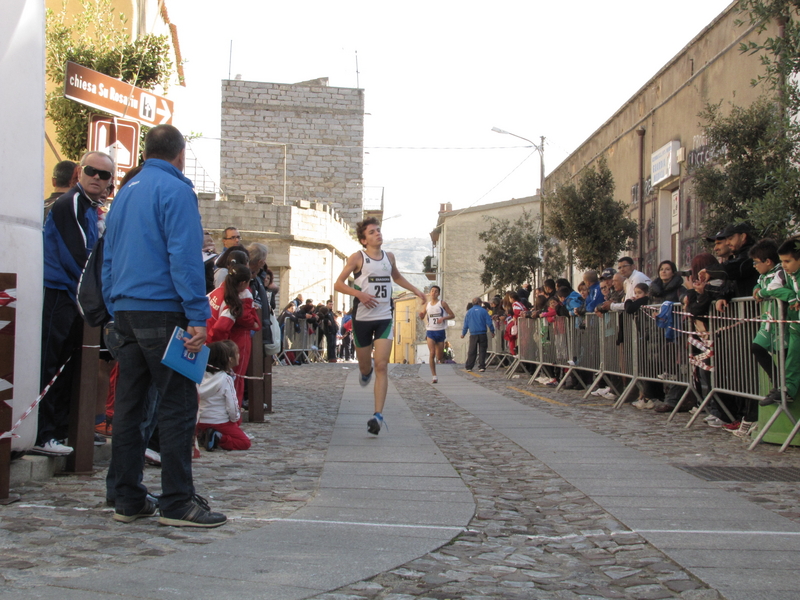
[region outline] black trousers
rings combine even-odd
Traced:
[[[68,358],[72,359],[39,404],[38,419],[38,430],[36,444],[41,445],[52,439],[63,439],[67,437],[72,388],[73,375],[77,362],[80,358],[83,335],[83,320],[79,313],[75,302],[66,291],[44,287],[41,358],[41,381],[40,390],[44,388]]]
[[[471,369],[475,366],[476,358],[477,357],[478,369],[485,369],[488,344],[488,337],[486,333],[480,334],[470,334],[467,359],[465,367],[467,369]]]

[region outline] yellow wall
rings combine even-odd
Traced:
[[[414,364],[416,356],[415,350],[417,341],[416,336],[418,316],[417,312],[418,298],[413,294],[404,294],[395,300],[394,316],[395,322],[393,351],[389,362],[404,364],[402,363]]]

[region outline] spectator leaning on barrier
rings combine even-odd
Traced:
[[[726,241],[726,236],[723,229],[715,234],[706,238],[706,241],[714,245],[713,250],[713,255],[716,256],[718,262],[722,263],[728,260],[732,253],[731,248]]]
[[[748,254],[754,243],[751,233],[752,229],[746,222],[727,226],[719,235],[725,237],[725,242],[731,250],[731,255],[717,267],[707,269],[712,279],[719,278],[728,283],[721,293],[721,298],[716,301],[716,310],[723,311],[727,306],[729,301],[734,297],[749,297],[758,279],[758,274]]]
[[[778,254],[788,283],[791,287],[792,293],[789,300],[789,309],[787,313],[787,320],[792,321],[787,328],[787,351],[785,361],[785,375],[784,380],[787,403],[793,401],[796,396],[800,387],[800,324],[796,322],[800,317],[800,249],[800,236],[786,240],[778,249]],[[776,389],[758,403],[761,405],[767,405],[781,402],[780,390]]]
[[[486,357],[488,346],[488,337],[487,330],[491,332],[492,337],[494,337],[495,331],[491,318],[486,310],[482,305],[479,297],[475,297],[472,302],[472,306],[465,315],[462,329],[461,338],[463,339],[468,331],[470,334],[467,358],[465,366],[467,371],[472,371],[477,358],[478,371],[482,372],[485,371],[486,361]]]
[[[617,267],[618,271],[625,279],[624,285],[625,293],[625,300],[635,299],[635,285],[642,283],[650,284],[651,280],[647,275],[633,268],[633,258],[625,256],[619,259]]]
[[[595,311],[596,307],[600,305],[605,300],[602,293],[597,271],[593,270],[589,270],[583,274],[583,281],[587,287],[588,294],[586,298],[584,308],[586,313],[590,313]]]
[[[670,260],[663,260],[658,267],[658,277],[653,280],[650,285],[650,299],[653,304],[660,304],[666,301],[675,302],[679,302],[685,294],[686,290],[683,276],[679,274],[676,264]]]

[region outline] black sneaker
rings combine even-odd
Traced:
[[[158,505],[146,497],[142,508],[137,511],[126,511],[116,508],[113,518],[116,521],[124,523],[129,523],[141,518],[145,518],[155,516],[158,510]]]
[[[759,406],[768,406],[772,404],[781,404],[781,392],[779,388],[775,388],[770,391],[768,395],[759,401]],[[788,396],[787,399],[788,402]]]
[[[162,514],[159,518],[159,524],[167,526],[182,527],[214,528],[224,525],[227,521],[227,517],[221,513],[212,512],[208,509],[208,505],[202,497],[194,497],[182,516],[178,518],[167,517]]]

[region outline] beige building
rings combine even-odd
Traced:
[[[708,160],[709,154],[698,115],[708,103],[749,105],[766,89],[751,87],[751,81],[763,72],[759,57],[740,53],[739,48],[742,43],[756,38],[755,27],[736,25],[735,1],[688,44],[545,179],[545,212],[548,197],[561,185],[578,182],[581,173],[605,155],[616,185],[615,197],[629,206],[629,214],[640,226],[640,238],[632,255],[641,262],[641,269],[652,277],[660,260],[671,259],[685,269],[694,255],[706,249],[704,238],[710,233],[702,230],[703,207],[696,200],[692,187],[692,169]],[[443,296],[456,311],[458,331],[448,332],[458,362],[465,359],[464,344],[458,344],[465,303],[483,290],[478,278],[483,266],[478,259],[483,248],[476,235],[485,228],[483,216],[514,217],[525,208],[538,214],[538,204],[533,197],[471,208],[461,211],[442,210],[432,236],[437,246],[439,279],[443,287]],[[775,36],[777,31],[770,28],[762,36]]]
[[[545,179],[546,195],[567,182],[576,182],[585,168],[596,164],[601,155],[606,157],[616,185],[616,199],[629,204],[631,217],[640,224],[640,238],[632,255],[641,261],[641,269],[652,277],[660,260],[672,259],[682,268],[688,266],[694,254],[705,250],[704,236],[714,232],[702,232],[703,207],[696,201],[692,187],[692,169],[706,160],[708,151],[698,115],[708,103],[723,103],[723,111],[733,103],[743,107],[751,104],[767,88],[751,86],[751,81],[763,72],[759,57],[739,52],[740,45],[750,39],[756,39],[755,28],[746,25],[738,26],[734,2],[700,33]],[[762,37],[775,36],[775,30],[768,30]]]
[[[524,209],[535,218],[539,216],[539,202],[536,196],[472,207],[453,211],[450,203],[442,204],[437,224],[431,235],[435,245],[434,261],[437,265],[437,282],[442,287],[442,299],[448,303],[456,317],[452,325],[447,330],[447,338],[451,345],[456,362],[465,362],[468,338],[460,338],[466,306],[476,295],[486,299],[487,294],[494,294],[496,290],[486,290],[480,282],[480,275],[484,267],[479,257],[484,251],[486,245],[478,239],[478,234],[490,228],[486,217],[514,220],[521,216]]]
[[[170,0],[110,0],[115,15],[123,14],[127,19],[127,30],[133,40],[150,33],[157,35],[166,35],[170,39],[173,51],[172,60],[175,70],[171,85],[184,85],[183,60],[179,48],[177,27],[170,21],[167,9]],[[57,141],[55,126],[49,118],[45,120],[45,159],[44,197],[49,196],[52,191],[51,181],[53,169],[58,162],[67,158]],[[66,5],[68,14],[78,15],[82,11],[80,0],[67,0]],[[46,0],[46,8],[56,13],[61,12],[63,0]],[[46,93],[49,94],[58,88],[63,88],[63,83],[56,84],[46,80]]]

